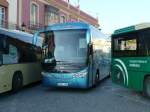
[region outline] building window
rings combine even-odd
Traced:
[[[59,17],[56,13],[52,12],[48,12],[47,16],[48,22],[48,24],[52,24],[60,22],[59,21]]]
[[[37,25],[38,21],[38,5],[37,5],[34,3],[32,3],[31,6],[31,13],[30,24],[35,25]]]
[[[60,23],[65,23],[66,21],[66,20],[65,16],[60,16]]]
[[[56,8],[51,6],[46,6],[46,10],[45,21],[46,23],[45,24],[49,25],[54,24],[59,22],[59,15],[58,11],[60,11]]]
[[[5,22],[4,23],[5,19],[5,8],[1,6],[0,7],[0,27],[3,27]]]

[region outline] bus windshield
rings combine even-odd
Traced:
[[[87,49],[86,34],[86,30],[64,30],[62,31],[51,31],[45,32],[40,34],[40,36],[44,37],[45,41],[43,46],[45,57],[45,59],[55,59],[56,62],[61,62],[78,63],[86,63],[87,53]]]

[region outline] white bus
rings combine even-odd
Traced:
[[[6,92],[12,90],[13,92],[17,92],[19,90],[25,85],[41,80],[41,53],[40,42],[42,43],[42,39],[41,41],[39,41],[39,45],[33,45],[32,43],[33,35],[19,31],[12,30],[8,30],[0,28],[0,93]]]

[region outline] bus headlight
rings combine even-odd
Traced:
[[[56,59],[52,58],[49,58],[51,59],[46,59],[45,58],[44,63],[51,63]]]
[[[41,76],[47,76],[48,74],[44,72],[40,73],[43,75]]]
[[[45,78],[53,78],[55,76],[53,74],[45,72],[42,72],[42,77]]]
[[[73,75],[73,78],[83,78],[87,76],[87,70],[83,70],[83,71],[76,73]]]

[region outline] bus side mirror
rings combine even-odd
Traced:
[[[91,44],[89,44],[89,54],[92,55],[93,53],[93,45]]]

